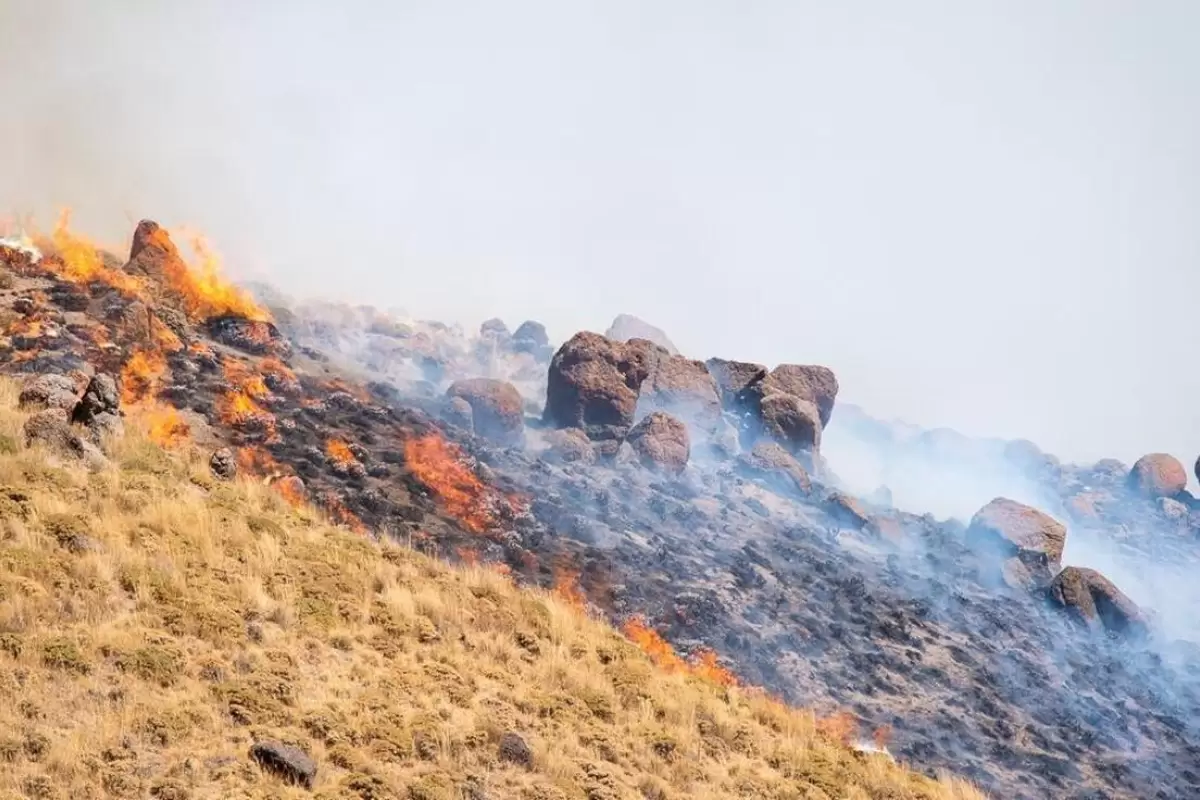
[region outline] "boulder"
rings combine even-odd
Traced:
[[[532,352],[538,351],[549,346],[549,338],[545,327],[542,323],[532,320],[526,320],[514,332],[512,337],[514,346],[517,350]]]
[[[744,401],[743,393],[752,385],[764,379],[768,374],[767,368],[760,364],[715,358],[710,358],[705,364],[716,383],[723,406],[728,410],[739,412]]]
[[[506,341],[511,338],[511,334],[503,320],[499,318],[492,318],[483,322],[480,327],[480,338],[492,338],[501,341]]]
[[[117,437],[123,434],[124,428],[120,410],[120,394],[116,380],[110,375],[103,373],[97,373],[89,381],[82,397],[72,410],[71,419],[73,423],[85,426],[90,440],[99,447],[107,439]]]
[[[814,404],[791,394],[767,394],[758,404],[758,417],[762,432],[787,448],[791,452],[812,454],[819,451],[822,429],[818,407]]]
[[[467,430],[474,430],[473,412],[471,404],[462,397],[455,396],[446,398],[443,415],[448,422]]]
[[[534,758],[532,750],[523,737],[516,732],[508,731],[502,735],[499,742],[498,753],[499,759],[504,762],[527,768],[531,768],[534,764]]]
[[[824,498],[823,505],[824,510],[839,524],[859,530],[865,530],[872,521],[872,517],[858,499],[839,491],[832,491]]]
[[[636,454],[643,465],[652,469],[675,474],[681,473],[686,467],[690,454],[690,440],[687,427],[684,423],[667,413],[656,411],[646,417],[631,429],[626,440]]]
[[[1133,465],[1127,477],[1127,484],[1130,489],[1149,498],[1170,497],[1178,494],[1187,487],[1187,474],[1182,464],[1173,456],[1163,453],[1154,453],[1143,456]]]
[[[523,400],[517,389],[508,382],[486,378],[474,378],[456,381],[448,388],[446,395],[448,399],[460,398],[468,403],[471,409],[472,428],[477,435],[505,445],[519,444],[524,438]]]
[[[573,463],[590,464],[596,460],[596,453],[592,443],[584,431],[576,428],[568,428],[549,431],[546,436],[548,447],[544,454],[547,459],[561,463]]]
[[[215,476],[223,480],[231,480],[236,477],[238,468],[237,460],[233,452],[228,448],[220,448],[213,453],[209,461],[210,469]]]
[[[995,558],[1003,581],[1014,588],[1036,589],[1045,588],[1059,568],[1066,537],[1066,528],[1048,515],[1036,509],[1005,498],[996,498],[978,511],[971,520],[966,532],[968,543]]]
[[[716,383],[703,362],[660,353],[660,357],[654,360],[650,375],[641,385],[637,408],[639,414],[652,411],[663,411],[682,419],[697,430],[703,432],[707,438],[716,431],[722,415],[722,407]]]
[[[288,783],[311,789],[317,773],[317,765],[309,755],[297,747],[276,741],[267,740],[254,744],[250,750],[250,757],[265,770]]]
[[[24,424],[23,429],[26,445],[31,446],[39,444],[61,455],[79,459],[90,469],[97,469],[105,465],[107,461],[102,452],[90,441],[80,434],[79,430],[71,425],[67,411],[59,408],[49,408],[37,412],[30,416]]]
[[[641,385],[649,376],[662,351],[644,339],[622,344],[591,332],[579,332],[562,345],[552,359],[548,370],[547,399],[544,418],[547,423],[559,428],[584,428],[594,440],[593,427],[617,429],[618,439],[633,423]]]
[[[801,464],[786,450],[776,442],[762,440],[750,452],[739,456],[737,463],[740,471],[746,476],[761,478],[786,493],[797,492],[806,496],[812,490],[811,482],[808,474]]]
[[[678,350],[662,330],[634,316],[622,313],[615,318],[605,334],[607,338],[617,342],[627,342],[634,339],[641,339],[649,341],[663,348],[671,355],[678,355]]]
[[[43,374],[30,379],[23,384],[18,397],[19,407],[23,409],[46,409],[50,408],[71,411],[78,401],[76,384],[69,376],[56,374]]]
[[[828,425],[839,389],[839,384],[833,372],[826,367],[817,365],[804,365],[784,364],[778,366],[764,378],[751,386],[749,390],[761,398],[778,394],[790,395],[814,404],[818,408],[821,427]]]
[[[1105,631],[1112,635],[1141,636],[1147,632],[1147,619],[1137,605],[1125,595],[1109,580],[1100,573],[1093,569],[1068,566],[1055,576],[1047,591],[1051,604],[1066,612],[1074,620],[1096,631]]]
[[[124,267],[124,271],[160,282],[172,271],[185,270],[186,266],[180,257],[175,246],[166,230],[151,220],[141,220],[135,230],[132,242],[129,261]]]

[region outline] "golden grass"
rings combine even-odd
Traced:
[[[969,799],[982,797],[962,782],[924,779],[883,757],[853,751],[818,731],[814,717],[749,692],[710,685],[692,676],[664,674],[616,631],[549,595],[516,588],[502,575],[484,568],[455,569],[399,546],[380,546],[287,505],[269,488],[247,480],[225,485],[210,478],[199,453],[164,453],[133,428],[114,448],[114,466],[91,474],[22,443],[13,385],[0,384],[0,702],[0,798],[344,798],[590,800],[717,798]],[[312,793],[264,773],[247,756],[251,743],[263,737],[293,743],[311,753],[320,766]],[[509,730],[524,736],[534,755],[529,768],[500,761],[497,742]]]

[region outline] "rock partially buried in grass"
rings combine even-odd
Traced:
[[[499,757],[503,761],[528,768],[533,767],[533,752],[522,736],[512,731],[504,733],[499,742]]]
[[[210,459],[210,469],[215,476],[223,480],[231,480],[235,478],[237,474],[237,461],[232,451],[228,448],[220,448],[213,453]]]
[[[250,750],[250,757],[266,771],[289,783],[311,789],[317,773],[317,765],[308,754],[294,746],[271,740],[267,740],[254,744]]]

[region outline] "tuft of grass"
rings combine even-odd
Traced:
[[[504,575],[480,566],[454,568],[395,544],[380,545],[324,521],[310,510],[295,511],[262,484],[205,480],[205,452],[159,450],[131,423],[108,468],[94,473],[23,447],[14,385],[0,380],[0,555],[0,688],[16,701],[0,704],[0,798],[204,797],[444,800],[669,800],[730,798],[888,800],[976,800],[982,796],[961,781],[922,777],[882,756],[854,751],[840,726],[736,687],[712,685],[694,674],[665,672],[623,635],[549,594],[519,589]],[[300,747],[320,766],[312,792],[285,783],[249,760],[250,745],[268,739]]]

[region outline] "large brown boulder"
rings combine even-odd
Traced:
[[[649,341],[663,348],[671,355],[677,355],[678,351],[664,331],[634,316],[626,314],[621,314],[616,317],[604,335],[615,342],[625,342],[635,339],[641,339]]]
[[[21,409],[44,409],[51,408],[69,411],[74,408],[79,399],[75,382],[69,376],[57,374],[43,374],[29,379],[22,385],[18,400]]]
[[[640,412],[660,410],[681,418],[707,435],[715,431],[721,418],[722,410],[717,385],[703,362],[659,352],[659,357],[655,359],[648,379],[641,384],[638,408]]]
[[[972,519],[966,532],[967,542],[995,557],[1003,580],[1014,588],[1038,589],[1046,587],[1061,565],[1061,558],[1066,538],[1066,527],[1038,509],[1004,498],[996,498],[978,511]]]
[[[141,220],[134,232],[129,261],[124,267],[125,271],[161,282],[165,277],[173,272],[185,270],[186,266],[179,255],[178,251],[166,230],[153,221]]]
[[[822,431],[819,410],[816,405],[808,401],[789,394],[778,393],[765,396],[758,404],[758,416],[764,433],[783,445],[792,452],[812,454],[819,451]]]
[[[593,332],[580,332],[563,344],[552,358],[548,371],[547,400],[544,416],[546,422],[558,428],[584,428],[591,435],[594,428],[614,429],[617,437],[626,433],[633,422],[642,383],[648,378],[662,351],[650,342],[636,339],[628,343],[616,342]]]
[[[752,385],[761,381],[767,377],[768,371],[766,367],[760,364],[716,358],[710,358],[706,363],[707,369],[714,379],[718,388],[723,406],[728,410],[740,411],[743,400],[742,393]]]
[[[690,454],[690,441],[687,426],[676,418],[663,412],[654,412],[647,416],[631,429],[626,440],[643,465],[655,470],[677,474],[685,470]]]
[[[819,409],[820,423],[823,427],[829,422],[839,388],[838,382],[832,370],[824,366],[784,364],[778,366],[764,378],[752,387],[751,391],[762,397],[778,394],[786,394],[811,402]]]
[[[1175,496],[1184,490],[1187,484],[1187,474],[1182,464],[1173,456],[1163,453],[1152,453],[1144,456],[1137,461],[1128,474],[1127,483],[1130,489],[1151,498]]]
[[[1047,593],[1052,604],[1068,613],[1071,618],[1092,629],[1118,635],[1141,636],[1147,631],[1147,620],[1139,607],[1102,574],[1093,569],[1068,566],[1055,576]]]
[[[473,430],[479,436],[507,445],[518,444],[524,439],[524,428],[523,400],[515,387],[504,381],[486,378],[476,378],[456,381],[447,390],[446,397],[451,400],[460,399],[470,405]]]

